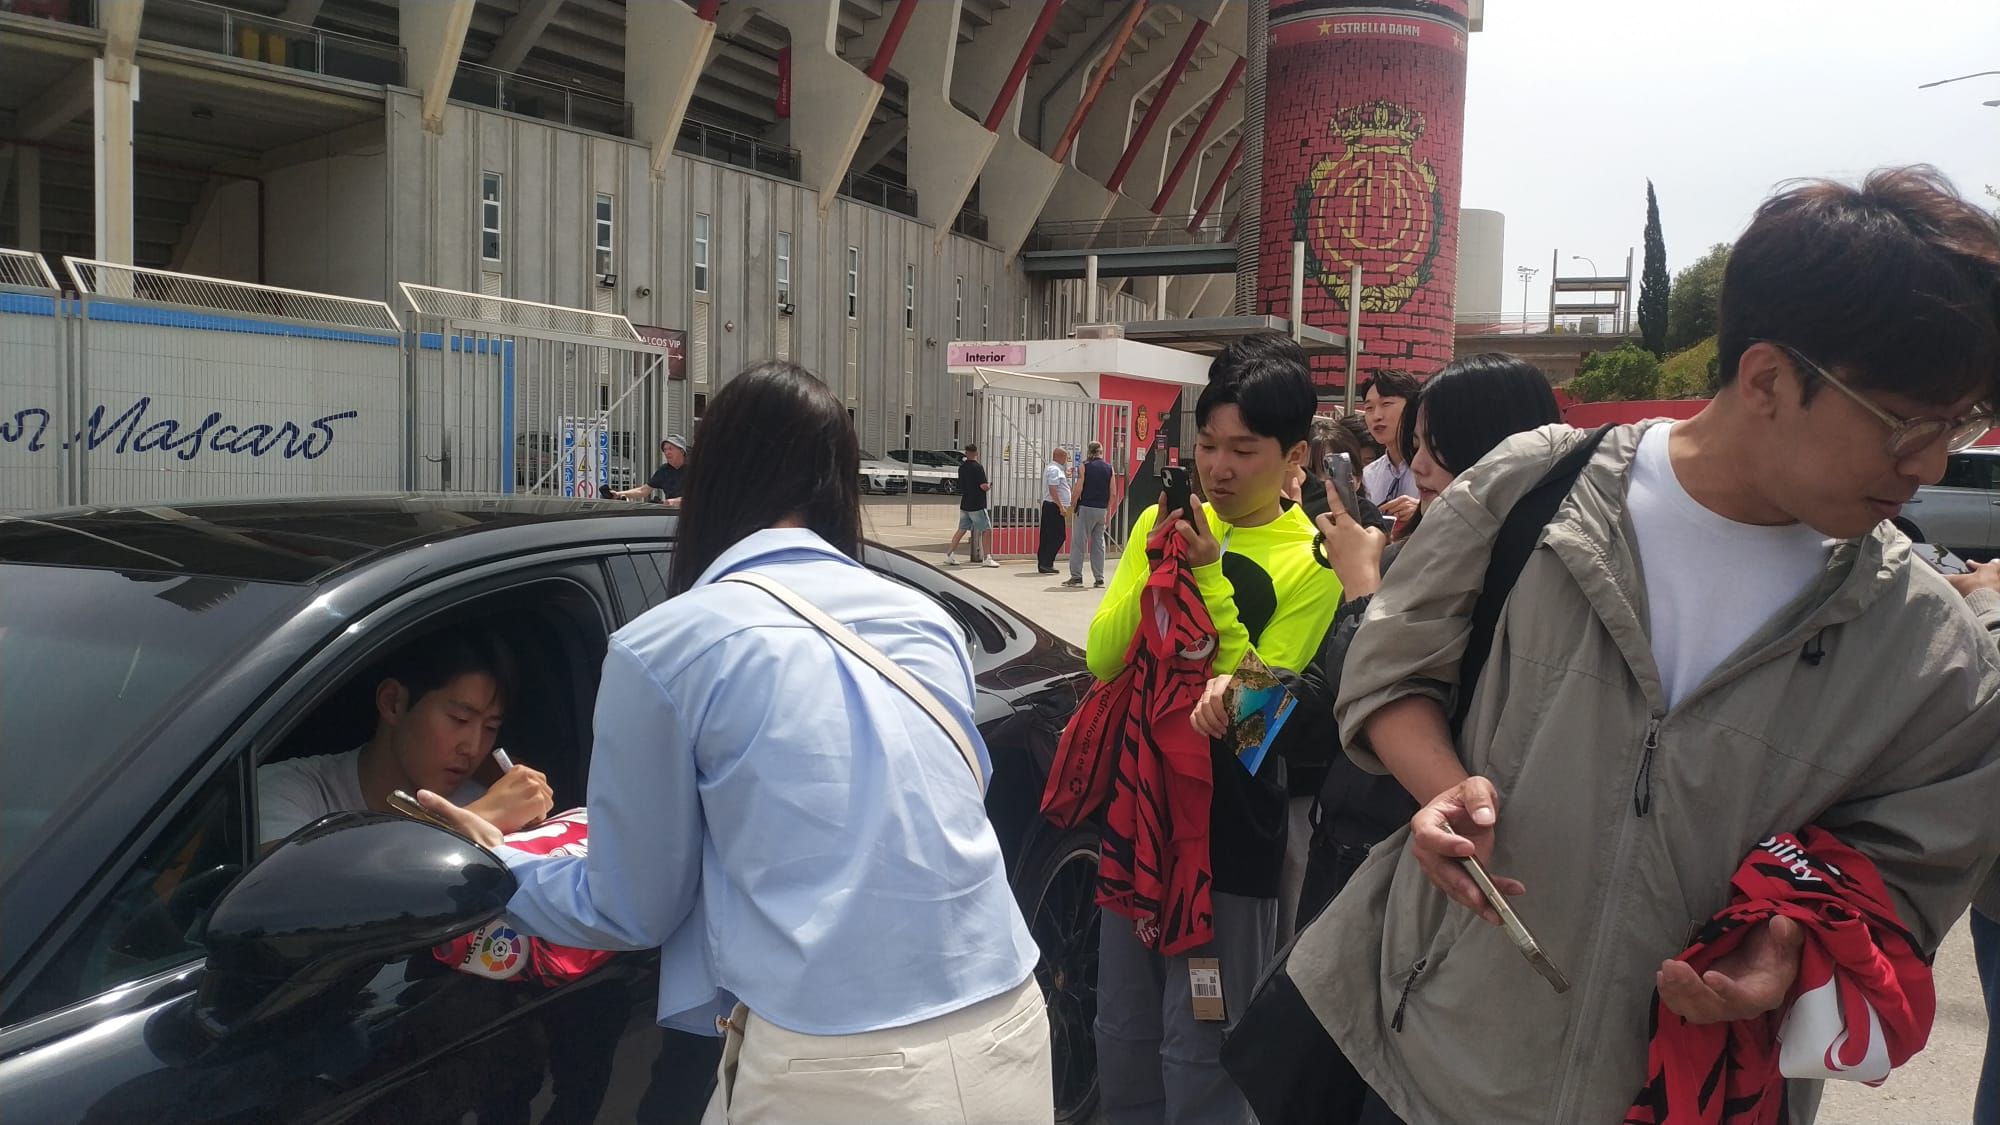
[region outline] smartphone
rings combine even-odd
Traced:
[[[1970,574],[1970,566],[1961,558],[1948,549],[1930,543],[1914,543],[1911,548],[1914,554],[1941,574]]]
[[[1171,511],[1177,510],[1184,518],[1191,513],[1191,480],[1189,470],[1184,466],[1167,466],[1160,470],[1160,480],[1166,507]]]
[[[1550,960],[1532,934],[1521,921],[1477,859],[1463,856],[1460,861],[1489,904],[1497,913],[1510,940],[1534,969],[1550,983],[1556,993],[1564,993],[1570,989],[1569,979]]]
[[[440,827],[449,827],[423,807],[412,795],[405,791],[398,789],[391,792],[388,800],[393,809],[408,817]]]
[[[1326,454],[1323,460],[1324,475],[1333,485],[1336,493],[1349,516],[1359,522],[1360,511],[1354,478],[1354,470],[1348,454],[1344,452]]]

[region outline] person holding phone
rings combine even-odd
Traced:
[[[1783,916],[1751,925],[1733,951],[1699,975],[1679,959],[1691,921],[1712,917],[1731,901],[1730,877],[1760,840],[1814,826],[1862,854],[1884,879],[1900,924],[1934,950],[1999,851],[2000,654],[1956,593],[1886,521],[1987,428],[2000,369],[2000,229],[1931,168],[1879,169],[1858,185],[1799,181],[1764,202],[1730,254],[1719,306],[1720,389],[1694,419],[1611,427],[1597,436],[1551,426],[1515,436],[1439,493],[1370,604],[1344,665],[1336,712],[1348,754],[1367,771],[1392,773],[1420,805],[1406,826],[1380,844],[1291,950],[1290,977],[1331,1042],[1324,1062],[1351,1077],[1328,1121],[1619,1121],[1646,1084],[1649,1029],[1656,1002],[1690,1024],[1735,1023],[1780,1014],[1799,972],[1804,930]],[[1506,514],[1584,441],[1597,443],[1513,583],[1459,730],[1448,724],[1474,611]],[[1475,855],[1573,987],[1559,994],[1487,926],[1498,917],[1459,861]],[[1794,1121],[1810,1121],[1818,1090],[1804,1079],[1789,1089]]]
[[[1383,513],[1400,523],[1415,514],[1419,498],[1410,463],[1412,452],[1402,440],[1405,415],[1423,387],[1413,372],[1384,369],[1363,382],[1360,413],[1373,440],[1384,449],[1384,455],[1368,464],[1363,471],[1364,493]]]
[[[446,794],[451,801],[503,832],[517,831],[549,814],[554,797],[545,775],[524,765],[506,771],[490,787],[474,779],[487,762],[517,683],[514,660],[501,643],[484,630],[454,627],[408,643],[389,659],[372,695],[377,717],[373,734],[365,745],[342,753],[289,759],[258,768],[260,841],[269,847],[307,824],[333,812],[365,810],[410,812],[394,803],[393,795],[427,789]]]
[[[1163,522],[1187,545],[1186,559],[1216,633],[1212,668],[1233,671],[1251,649],[1270,669],[1303,669],[1340,600],[1338,579],[1312,559],[1312,526],[1302,511],[1279,503],[1285,476],[1303,461],[1316,400],[1305,357],[1296,342],[1277,333],[1259,333],[1233,342],[1215,358],[1196,406],[1195,460],[1206,503],[1194,499],[1184,465],[1166,470],[1161,506],[1140,513],[1088,632],[1087,658],[1093,676],[1109,682],[1123,672],[1141,614],[1141,595],[1153,570],[1146,546]],[[1096,1039],[1104,1117],[1110,1125],[1168,1122],[1252,1123],[1249,1105],[1219,1063],[1226,1022],[1241,1012],[1275,947],[1278,885],[1286,834],[1285,764],[1274,756],[1253,776],[1220,741],[1211,741],[1212,791],[1207,837],[1212,884],[1213,940],[1178,956],[1155,952],[1131,918],[1105,911],[1101,922]],[[1224,1019],[1211,1019],[1194,1004],[1197,984],[1219,990]],[[1215,979],[1194,977],[1212,959]]]
[[[1338,752],[1339,732],[1333,712],[1348,648],[1372,597],[1403,544],[1389,542],[1366,500],[1350,492],[1346,498],[1331,477],[1322,489],[1324,512],[1315,521],[1320,559],[1340,577],[1344,599],[1311,664],[1292,685],[1299,709],[1285,735],[1300,742],[1287,761],[1312,783],[1294,817],[1280,921],[1281,943],[1317,914],[1341,888],[1370,848],[1406,822],[1416,808],[1392,777],[1367,774]],[[1561,421],[1547,375],[1531,363],[1508,354],[1488,353],[1457,359],[1432,376],[1403,418],[1402,444],[1413,451],[1410,469],[1425,505],[1510,436]],[[1219,676],[1209,683],[1195,716],[1196,727],[1219,737],[1228,724],[1223,704],[1231,677]]]

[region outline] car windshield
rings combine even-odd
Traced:
[[[860,458],[863,462],[876,461],[882,460],[870,451],[862,450],[860,453]]]
[[[96,776],[192,685],[204,681],[278,610],[299,600],[298,587],[175,574],[0,564],[0,723],[0,883],[10,877],[52,815],[89,790]]]

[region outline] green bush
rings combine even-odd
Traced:
[[[1616,349],[1590,354],[1581,364],[1578,375],[1563,388],[1580,401],[1588,402],[1648,400],[1655,397],[1661,370],[1661,361],[1637,344],[1626,344]]]
[[[1665,399],[1685,399],[1709,397],[1713,393],[1718,359],[1717,339],[1713,336],[1670,356],[1663,362],[1655,391],[1657,397]]]

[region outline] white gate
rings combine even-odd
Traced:
[[[1113,471],[1107,536],[1113,544],[1123,543],[1128,522],[1124,500],[1135,460],[1131,433],[1132,403],[1078,396],[1035,395],[984,387],[973,392],[972,428],[991,486],[988,505],[995,529],[990,549],[998,553],[1027,554],[1035,551],[1045,490],[1044,471],[1057,447],[1069,451],[1068,469],[1074,498],[1088,444],[1097,441]]]
[[[688,416],[685,403],[670,403],[666,350],[646,343],[624,316],[404,283],[398,286],[415,314],[406,348],[411,368],[411,467],[413,488],[596,497],[599,487],[630,489],[650,477],[665,430]]]

